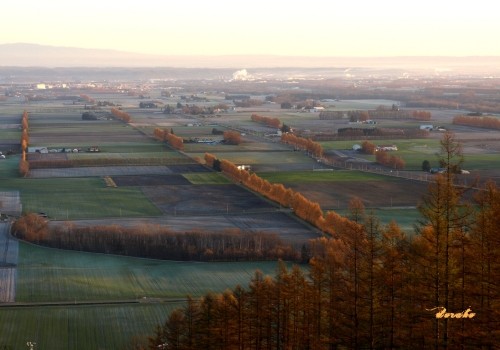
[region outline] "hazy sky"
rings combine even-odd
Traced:
[[[415,1],[393,0],[303,0],[254,0],[250,1],[220,0],[23,0],[2,2],[0,44],[18,42],[89,48],[102,48],[136,52],[172,55],[199,54],[205,55],[252,54],[315,56],[418,56],[446,55],[459,56],[500,55],[500,24],[499,15],[500,3],[496,0],[459,1],[455,0],[421,0]]]

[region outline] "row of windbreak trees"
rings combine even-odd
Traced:
[[[153,132],[153,136],[158,140],[164,142],[168,142],[169,145],[174,148],[180,150],[182,150],[184,146],[182,137],[177,136],[171,132],[166,129],[156,128],[155,128]]]
[[[393,109],[381,108],[374,110],[361,110],[339,111],[321,111],[318,119],[327,120],[343,119],[346,115],[351,122],[362,121],[366,121],[372,119],[384,118],[395,119],[414,119],[422,121],[427,121],[431,120],[431,112],[420,110],[413,110],[413,111],[398,109],[395,105]]]
[[[483,116],[468,116],[460,115],[453,118],[453,124],[460,125],[471,126],[475,127],[491,129],[495,129],[500,130],[500,118],[495,117]]]
[[[223,172],[237,182],[241,183],[250,189],[279,204],[284,207],[291,208],[298,217],[310,223],[324,232],[330,234],[334,234],[334,227],[346,219],[334,212],[329,211],[324,215],[320,205],[316,202],[311,201],[299,193],[278,183],[271,183],[255,174],[243,169],[239,169],[235,164],[227,160],[219,160],[214,154],[206,153],[204,157],[205,163],[209,166],[215,169]]]
[[[16,220],[12,227],[12,233],[15,237],[32,243],[59,249],[65,249],[108,254],[114,254],[146,258],[191,261],[233,261],[276,260],[281,259],[298,262],[301,258],[300,254],[294,246],[287,242],[283,242],[277,234],[258,232],[243,233],[239,229],[216,232],[205,232],[201,230],[194,230],[186,232],[175,232],[166,227],[155,225],[140,225],[133,227],[123,227],[116,225],[109,225],[86,227],[78,227],[71,223],[57,226],[49,226],[47,220],[34,213],[29,213]]]
[[[126,123],[130,123],[131,121],[131,115],[126,112],[117,108],[111,108],[111,114],[115,117],[125,122]]]
[[[29,125],[28,121],[29,113],[24,109],[22,116],[21,122],[21,126],[22,130],[20,144],[21,142],[21,149],[22,153],[21,158],[19,164],[19,171],[20,175],[24,177],[28,174],[29,170],[29,163],[26,158],[26,155],[29,143],[29,138],[28,129]]]
[[[319,158],[323,156],[323,149],[320,143],[315,142],[308,138],[304,138],[299,136],[297,136],[291,133],[284,133],[281,137],[281,142],[292,145],[296,148],[300,149],[305,150],[310,153],[315,157]]]
[[[268,117],[255,114],[252,114],[251,116],[251,120],[255,122],[261,123],[266,125],[270,127],[279,128],[280,128],[281,124],[281,121],[277,118]]]
[[[95,104],[96,103],[95,99],[85,94],[80,94],[80,98],[87,102],[91,104]]]
[[[400,157],[393,155],[389,154],[389,152],[381,150],[380,150],[376,152],[375,157],[377,163],[395,169],[400,170],[404,169],[404,168],[406,164],[404,160]]]
[[[420,209],[423,218],[415,235],[407,237],[394,222],[382,227],[374,215],[366,214],[360,200],[351,200],[349,218],[337,223],[331,238],[324,237],[312,241],[310,267],[307,272],[295,266],[290,272],[281,264],[274,279],[257,272],[246,289],[238,286],[221,294],[209,294],[198,301],[189,300],[185,307],[172,312],[164,324],[159,326],[151,339],[150,348],[179,349],[394,349],[452,349],[469,348],[494,349],[500,342],[500,290],[498,284],[500,277],[500,191],[494,183],[488,183],[476,195],[473,201],[464,199],[463,189],[455,187],[453,174],[450,170],[432,183]],[[448,168],[453,166],[454,142],[446,142]]]

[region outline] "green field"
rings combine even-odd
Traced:
[[[62,220],[84,218],[127,217],[154,216],[161,215],[160,211],[146,198],[139,188],[113,188],[107,187],[102,179],[98,178],[58,178],[40,179],[15,178],[2,180],[0,187],[1,191],[19,190],[21,194],[21,200],[23,204],[23,212],[46,212],[51,219]]]
[[[18,165],[19,167],[19,156],[7,156],[7,158],[5,159],[0,159],[0,177],[1,181],[0,183],[0,187],[4,187],[5,181],[6,179],[10,179],[15,178],[19,176]]]
[[[130,344],[131,338],[152,334],[156,324],[163,322],[172,309],[183,304],[177,301],[190,295],[195,298],[200,297],[210,291],[221,292],[227,288],[233,288],[238,284],[246,287],[257,268],[265,274],[275,275],[277,262],[211,263],[162,261],[50,249],[20,242],[19,259],[16,294],[16,302],[36,302],[69,303],[64,305],[35,305],[20,307],[0,307],[0,348],[24,349],[27,341],[36,342],[39,349],[123,349]],[[111,304],[125,300],[141,302],[130,304]],[[102,302],[102,305],[83,305],[79,302]]]
[[[385,176],[358,171],[342,170],[336,170],[332,171],[301,171],[279,172],[264,172],[257,174],[261,177],[273,183],[313,182],[322,181],[320,182],[329,181],[333,182],[344,181],[389,181],[392,179]]]
[[[37,343],[35,349],[66,350],[91,350],[100,349],[105,350],[128,349],[134,340],[141,340],[141,344],[147,344],[147,336],[152,336],[156,325],[163,323],[172,310],[183,304],[177,303],[169,303],[165,304],[139,304],[123,306],[115,305],[77,306],[73,305],[13,308],[6,308],[0,309],[0,349],[28,349],[27,342]]]
[[[19,129],[15,128],[11,128],[7,129],[0,129],[0,140],[14,140],[20,142],[21,132]]]
[[[247,285],[255,270],[259,269],[268,274],[274,274],[276,262],[213,263],[164,261],[60,250],[47,248],[21,243],[20,247],[16,296],[16,302],[42,302],[134,299],[146,297],[165,298],[184,298],[187,294],[199,297],[209,291],[222,291],[238,284]]]

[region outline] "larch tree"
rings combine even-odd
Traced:
[[[467,297],[469,302],[466,306],[472,305],[477,308],[477,319],[475,323],[476,327],[472,328],[470,324],[465,325],[468,332],[463,335],[472,340],[472,346],[480,346],[486,349],[492,349],[500,343],[499,321],[500,317],[500,238],[499,232],[500,224],[500,191],[495,183],[489,181],[475,197],[475,201],[477,205],[477,210],[474,215],[474,222],[471,228],[469,249],[472,262],[469,272],[470,278],[469,288]]]
[[[455,174],[463,162],[463,157],[460,144],[452,133],[446,133],[440,143],[441,149],[439,162],[445,170],[444,174],[436,174],[434,182],[430,184],[428,192],[419,208],[422,218],[419,238],[424,241],[429,250],[428,261],[433,267],[426,275],[434,280],[431,282],[433,297],[428,299],[435,304],[431,307],[450,309],[454,304],[455,293],[453,282],[456,276],[457,262],[453,257],[453,245],[464,234],[464,230],[467,226],[471,211],[463,203],[462,199],[464,190],[455,184]],[[450,339],[449,328],[450,320],[447,318],[435,320],[434,329],[434,346],[448,348]]]

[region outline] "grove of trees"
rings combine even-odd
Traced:
[[[26,158],[26,155],[29,142],[28,127],[29,123],[28,122],[29,113],[24,109],[21,120],[21,126],[22,130],[21,135],[21,141],[20,139],[22,155],[19,164],[19,174],[24,177],[28,174],[30,167],[29,163]]]

